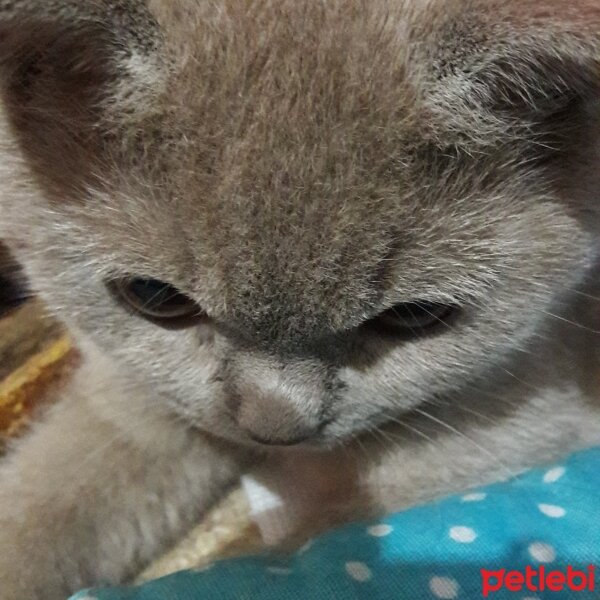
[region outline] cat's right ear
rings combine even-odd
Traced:
[[[126,115],[129,109],[137,108],[148,89],[152,88],[157,70],[157,49],[160,43],[158,26],[147,10],[145,2],[137,0],[0,0],[0,91],[7,123],[34,173],[54,195],[65,196],[65,190],[84,187],[94,172],[102,172],[102,161],[107,161],[110,153],[111,135],[115,126],[110,114]]]

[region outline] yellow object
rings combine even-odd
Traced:
[[[46,391],[49,385],[56,381],[63,372],[63,367],[74,349],[68,335],[64,334],[57,339],[51,341],[39,351],[26,359],[24,363],[6,376],[0,383],[0,436],[5,437],[11,437],[20,431],[26,423],[31,412],[36,406],[42,403]]]

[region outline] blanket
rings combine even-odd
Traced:
[[[137,586],[83,591],[71,600],[288,600],[375,599],[416,600],[494,598],[500,600],[591,600],[599,597],[596,568],[600,560],[600,447],[576,453],[560,463],[533,470],[511,480],[449,497],[374,521],[357,523],[337,529],[311,541],[294,554],[266,554],[220,561],[195,570],[188,570]]]

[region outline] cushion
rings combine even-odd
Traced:
[[[380,520],[349,525],[316,538],[293,555],[265,555],[223,561],[195,571],[185,571],[138,586],[83,591],[72,600],[227,600],[374,599],[417,600],[494,598],[500,600],[540,600],[597,599],[595,565],[600,565],[600,447],[576,453],[560,463],[533,470],[511,480],[449,497],[388,516]]]

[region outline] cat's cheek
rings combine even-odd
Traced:
[[[195,330],[183,331],[167,331],[123,312],[119,307],[108,305],[98,300],[97,304],[87,306],[75,323],[73,319],[69,324],[77,339],[77,343],[82,346],[91,342],[124,372],[130,385],[146,394],[148,410],[172,413],[189,425],[200,426],[215,420],[212,416],[221,403],[221,387],[217,376],[219,364],[210,343],[202,343],[203,339]]]

